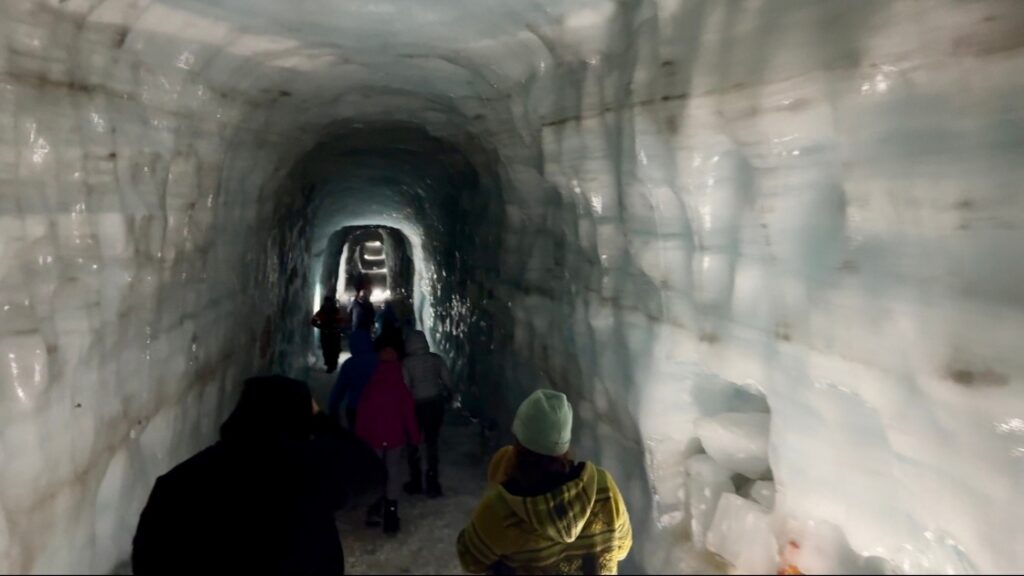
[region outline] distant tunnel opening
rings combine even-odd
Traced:
[[[275,323],[285,328],[276,335],[275,369],[291,374],[318,366],[316,332],[290,327],[293,317],[311,314],[324,296],[335,295],[345,309],[362,281],[367,283],[372,302],[380,308],[388,297],[411,300],[416,327],[426,332],[431,348],[447,359],[467,409],[475,417],[490,417],[509,408],[528,389],[509,391],[508,383],[520,380],[510,371],[495,374],[499,356],[509,348],[508,338],[515,330],[515,318],[497,296],[505,289],[498,280],[503,263],[499,258],[507,216],[502,180],[505,166],[494,158],[488,144],[467,133],[436,137],[423,124],[389,121],[334,125],[327,136],[296,161],[281,186],[280,230],[293,235],[280,254],[296,270]]]
[[[412,298],[415,284],[415,267],[410,239],[399,229],[391,226],[359,225],[344,227],[331,235],[325,248],[316,295],[313,302],[319,302],[321,296],[334,296],[344,304],[355,296],[359,287],[366,287],[370,292],[371,301],[378,305],[390,298]]]

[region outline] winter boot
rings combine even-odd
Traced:
[[[414,495],[423,494],[423,484],[422,480],[420,476],[416,476],[403,484],[403,489],[407,494]]]
[[[381,497],[374,501],[367,510],[365,525],[372,527],[380,526],[382,523],[382,517],[385,500]]]
[[[428,497],[433,498],[439,497],[443,495],[441,486],[438,479],[437,471],[428,471],[426,478],[426,493]]]
[[[410,480],[403,485],[403,489],[407,494],[414,495],[422,494],[423,490],[422,471],[420,463],[419,452],[417,447],[411,446],[408,462],[409,466],[409,476]]]
[[[397,501],[393,500],[384,500],[383,521],[383,532],[388,535],[394,535],[398,533],[400,529],[400,519],[398,515],[397,505]]]

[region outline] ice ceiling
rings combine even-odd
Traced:
[[[471,409],[507,430],[511,408],[533,388],[549,385],[569,393],[577,409],[576,453],[608,467],[626,494],[638,539],[628,567],[651,571],[734,570],[1012,572],[1024,568],[1024,397],[1023,393],[1024,275],[1024,3],[1008,1],[535,1],[5,0],[0,12],[0,572],[108,571],[126,557],[139,511],[155,477],[212,440],[244,377],[271,368],[302,376],[312,344],[306,322],[333,234],[347,226],[386,225],[403,230],[415,261],[417,310],[433,341],[451,360]]]

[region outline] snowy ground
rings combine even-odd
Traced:
[[[486,457],[482,455],[476,427],[467,420],[449,413],[442,431],[441,479],[446,496],[431,500],[423,496],[413,497],[402,493],[399,498],[399,512],[402,530],[396,537],[385,537],[379,528],[369,528],[364,525],[365,509],[373,498],[367,495],[336,516],[344,549],[346,574],[457,574],[462,572],[456,556],[455,543],[459,532],[468,520],[486,485]],[[400,472],[404,481],[408,472],[404,466]]]

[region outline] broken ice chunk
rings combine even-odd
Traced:
[[[712,458],[705,454],[698,454],[688,459],[686,463],[687,475],[687,499],[691,514],[691,526],[693,541],[697,547],[702,548],[706,545],[706,535],[714,517],[719,500],[723,493],[734,493],[734,487],[731,478],[731,473],[715,462]]]
[[[775,487],[774,482],[770,481],[759,480],[750,483],[739,491],[739,495],[752,500],[760,504],[771,511],[774,507],[775,491]]]
[[[715,516],[707,536],[707,547],[727,560],[733,566],[736,573],[757,574],[775,573],[778,562],[778,552],[776,539],[772,528],[770,515],[764,507],[734,494],[723,494],[719,502]]]
[[[691,393],[691,400],[696,406],[702,415],[713,415],[728,412],[753,413],[770,413],[770,408],[766,398],[763,393],[751,384],[746,385],[726,380],[715,374],[700,372],[693,376],[693,387]]]
[[[724,413],[715,416],[697,419],[695,423],[696,432],[707,453],[726,469],[739,473],[754,479],[763,478],[769,471],[768,452],[770,415],[760,413]]]

